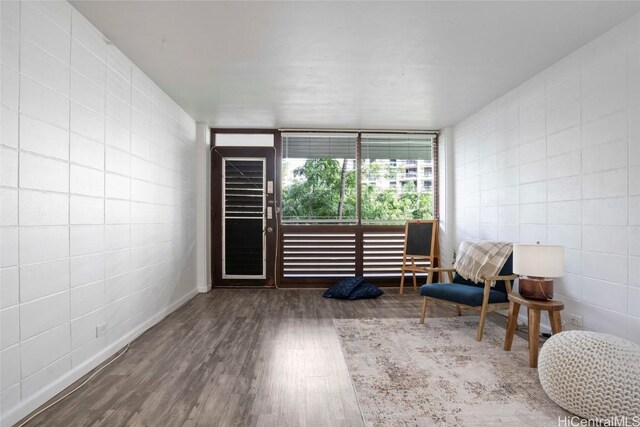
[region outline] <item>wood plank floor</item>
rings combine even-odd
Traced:
[[[275,290],[216,289],[197,296],[134,341],[125,355],[103,371],[82,389],[31,421],[28,426],[346,426],[359,426],[363,424],[355,394],[332,322],[332,318],[415,318],[418,322],[421,299],[411,291],[400,296],[395,289],[385,289],[386,294],[376,300],[344,301],[324,299],[320,290]],[[453,316],[456,312],[451,307],[430,305],[429,317]],[[504,324],[501,315],[491,317]]]

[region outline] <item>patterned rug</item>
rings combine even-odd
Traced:
[[[458,317],[454,318],[428,318],[425,325],[419,325],[417,319],[359,319],[333,320],[335,325],[366,424],[370,426],[433,426],[437,425],[472,426],[512,425],[517,426],[558,426],[558,418],[570,415],[546,397],[541,387],[536,370],[528,367],[527,341],[515,336],[511,352],[502,351],[505,330],[491,322],[487,322],[482,342],[475,341],[478,317]]]

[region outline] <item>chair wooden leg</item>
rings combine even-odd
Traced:
[[[537,368],[538,354],[539,337],[540,317],[540,311],[536,309],[529,309],[528,312],[529,343],[529,366],[533,368]]]
[[[559,311],[553,311],[551,310],[547,313],[549,313],[550,323],[551,323],[552,333],[555,334],[562,332],[562,325],[560,313]]]
[[[510,351],[512,346],[513,339],[517,326],[517,322],[520,304],[511,301],[509,311],[508,324],[505,337],[504,348],[505,351]]]
[[[483,333],[486,318],[487,308],[488,306],[491,287],[489,282],[485,280],[485,285],[483,295],[483,300],[480,313],[480,319],[476,336],[476,341],[481,341]]]
[[[423,297],[423,302],[421,316],[419,324],[424,324],[425,319],[426,315],[427,306],[428,302],[428,298],[427,297]]]
[[[416,273],[417,272],[413,271],[413,277],[412,275],[413,281],[413,283],[414,291],[418,292],[417,291],[417,280]]]
[[[480,312],[480,317],[476,338],[477,341],[481,341],[483,333],[486,316],[486,311],[487,307],[484,303]]]
[[[402,294],[403,294],[403,289],[405,277],[405,272],[403,269],[401,273],[400,289],[399,293]]]

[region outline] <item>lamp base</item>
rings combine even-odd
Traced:
[[[543,278],[523,276],[519,280],[519,292],[521,296],[527,299],[538,300],[549,300],[553,298],[553,280]]]

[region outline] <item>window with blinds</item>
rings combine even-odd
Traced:
[[[404,224],[407,219],[433,219],[434,155],[435,135],[391,133],[282,133],[282,227],[280,253],[281,280],[285,283],[329,283],[340,277],[362,275],[375,280],[395,280],[400,276],[404,239]]]
[[[433,151],[434,135],[397,134],[361,134],[361,182],[362,224],[400,224],[410,219],[433,219]]]
[[[357,134],[317,133],[284,133],[282,137],[282,222],[287,223],[318,224],[322,223],[337,224],[352,224],[357,221],[356,210],[357,187],[356,172],[356,156]]]
[[[424,134],[385,134],[363,133],[358,153],[358,133],[284,133],[282,137],[283,181],[283,197],[282,220],[286,223],[357,223],[357,170],[356,159],[360,159],[361,171],[360,183],[361,223],[366,224],[401,224],[410,219],[433,219],[433,157],[434,135]]]

